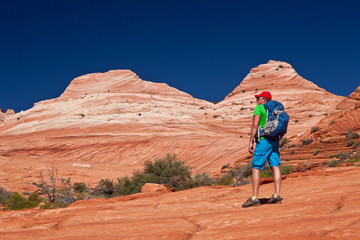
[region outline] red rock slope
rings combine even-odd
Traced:
[[[251,193],[250,185],[238,187],[203,187],[179,192],[160,194],[143,193],[124,197],[114,198],[108,200],[100,199],[77,202],[64,209],[44,210],[5,211],[0,214],[0,239],[65,239],[69,240],[76,239],[202,239],[335,239],[360,239],[360,197],[358,187],[360,183],[360,168],[328,168],[328,169],[290,177],[283,181],[282,190],[283,204],[265,205],[253,208],[243,209],[241,205]],[[269,197],[273,192],[273,183],[260,186],[261,198]]]
[[[30,183],[39,179],[39,172],[53,164],[64,177],[70,177],[75,181],[95,183],[102,178],[116,179],[118,177],[131,174],[135,170],[141,168],[144,161],[175,153],[179,159],[194,167],[194,173],[199,172],[218,173],[222,166],[228,163],[248,161],[247,145],[253,109],[256,103],[253,95],[267,89],[271,91],[275,100],[283,102],[291,117],[288,138],[296,137],[315,126],[345,98],[331,94],[299,76],[289,64],[276,61],[270,61],[252,69],[238,87],[221,102],[217,104],[194,98],[188,94],[163,84],[154,83],[141,80],[136,74],[128,70],[118,70],[87,75],[74,79],[62,95],[58,98],[36,103],[33,108],[5,119],[0,127],[0,183],[10,189],[18,187],[27,188],[26,182]]]

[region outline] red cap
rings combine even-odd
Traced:
[[[264,97],[270,100],[272,99],[272,96],[270,92],[268,91],[263,91],[261,94],[257,95],[255,95],[256,98],[260,97]]]

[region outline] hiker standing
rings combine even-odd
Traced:
[[[244,207],[259,206],[260,202],[258,198],[259,187],[260,183],[260,170],[264,168],[266,161],[268,161],[274,177],[275,190],[274,194],[271,198],[268,203],[281,203],[282,199],[280,196],[281,178],[281,173],[279,167],[280,163],[281,163],[279,155],[279,138],[274,140],[266,137],[257,138],[258,127],[264,128],[267,118],[267,112],[264,105],[272,99],[271,92],[265,91],[260,94],[255,96],[257,100],[257,105],[254,110],[253,119],[251,128],[249,145],[248,149],[251,154],[253,154],[252,165],[252,195],[242,206]],[[256,147],[254,146],[256,141]]]

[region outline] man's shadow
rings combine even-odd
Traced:
[[[268,203],[271,198],[259,198],[260,203],[261,205],[265,204],[269,204]]]

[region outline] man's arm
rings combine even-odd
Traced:
[[[255,148],[254,141],[256,135],[260,120],[260,115],[254,115],[251,129],[250,133],[249,148],[248,147],[249,153],[253,154]]]

